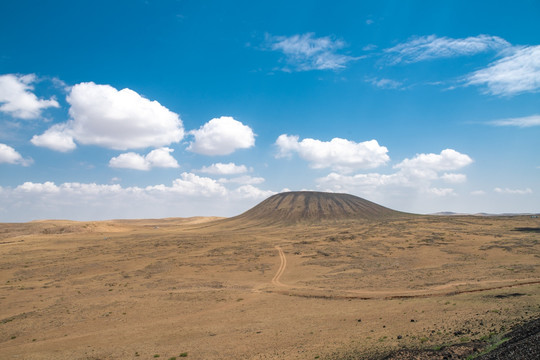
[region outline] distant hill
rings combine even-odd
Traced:
[[[359,197],[347,194],[304,191],[298,192],[287,192],[274,195],[239,216],[228,219],[228,221],[265,224],[290,224],[303,222],[310,223],[328,220],[365,219],[373,220],[399,216],[404,214],[379,205]]]

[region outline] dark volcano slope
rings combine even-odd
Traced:
[[[300,192],[290,192],[282,193],[272,196],[241,215],[228,219],[228,221],[264,224],[279,224],[312,223],[328,220],[338,221],[352,219],[360,219],[377,220],[406,215],[358,197],[347,194],[302,191]]]

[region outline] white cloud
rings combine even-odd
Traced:
[[[354,192],[359,191],[363,193],[368,193],[376,191],[379,187],[398,186],[408,186],[408,179],[400,174],[399,173],[389,174],[371,173],[365,174],[347,175],[335,173],[334,172],[316,180],[319,189],[341,192]]]
[[[377,45],[373,44],[369,44],[365,46],[361,49],[364,51],[371,51],[376,49],[377,47]]]
[[[218,180],[221,183],[232,183],[245,184],[250,185],[264,183],[265,179],[261,177],[254,177],[247,175],[243,175],[245,176],[241,176],[227,179],[228,178],[222,178]]]
[[[477,196],[481,196],[486,194],[486,192],[482,190],[474,190],[476,191],[472,191],[471,194],[472,195]]]
[[[119,91],[108,85],[98,85],[92,82],[74,85],[67,99],[71,106],[69,110],[71,120],[64,124],[56,125],[41,135],[33,138],[34,144],[51,148],[56,150],[63,149],[71,149],[73,140],[86,145],[96,145],[117,150],[121,150],[163,146],[180,141],[184,135],[183,125],[178,115],[172,112],[157,102],[148,100],[134,91],[127,88]],[[51,140],[54,136],[62,139],[66,145],[62,147],[51,146]]]
[[[374,168],[386,164],[389,160],[387,148],[379,145],[376,140],[372,140],[359,143],[341,138],[334,138],[330,141],[326,142],[314,139],[308,138],[299,141],[299,137],[282,134],[277,139],[275,143],[278,146],[279,152],[276,157],[288,157],[296,152],[303,159],[309,162],[311,167],[316,169],[327,168],[331,168],[336,171],[343,172],[350,172],[356,169],[365,169]]]
[[[455,195],[454,189],[450,188],[429,188],[425,191],[428,193],[437,196],[442,197],[446,196]]]
[[[165,147],[155,149],[148,153],[145,158],[149,163],[152,167],[171,168],[178,168],[180,167],[177,161],[170,155],[175,150]]]
[[[343,68],[350,61],[358,59],[347,55],[338,54],[337,51],[345,47],[345,43],[340,40],[335,40],[330,37],[324,37],[316,38],[314,33],[308,33],[304,34],[289,36],[273,36],[267,35],[266,39],[269,49],[282,52],[285,56],[285,60],[290,67],[285,67],[283,70],[289,71],[294,70],[298,71],[321,70],[333,70]]]
[[[150,164],[146,161],[145,157],[142,156],[133,152],[128,152],[130,153],[125,153],[121,154],[117,157],[113,157],[109,162],[109,167],[118,168],[125,168],[139,170],[150,170]]]
[[[509,55],[492,63],[486,68],[476,71],[467,77],[467,85],[486,85],[488,94],[510,96],[525,92],[537,92],[540,88],[540,45],[519,48]]]
[[[18,164],[20,165],[27,166],[34,162],[31,158],[25,159],[13,148],[5,144],[0,143],[0,163]]]
[[[213,174],[228,175],[232,175],[244,173],[248,172],[248,168],[244,165],[237,165],[232,162],[228,163],[215,163],[209,166],[204,166],[199,171],[203,173]]]
[[[512,118],[496,120],[489,123],[489,124],[497,126],[514,126],[523,128],[528,127],[536,126],[540,126],[540,115],[534,115],[530,116],[517,118]]]
[[[417,154],[413,159],[405,159],[393,167],[399,171],[389,174],[371,173],[365,174],[345,175],[336,173],[332,173],[316,180],[319,189],[343,192],[360,193],[365,195],[372,196],[376,193],[388,195],[392,194],[400,196],[414,192],[442,196],[454,195],[454,190],[449,188],[438,188],[432,186],[433,182],[442,180],[446,182],[457,183],[466,181],[465,174],[447,173],[443,171],[460,169],[472,163],[472,159],[468,156],[451,149],[447,149],[438,154]]]
[[[401,62],[410,63],[441,58],[446,58],[462,56],[468,56],[492,50],[499,51],[507,48],[511,46],[508,42],[501,38],[496,36],[481,35],[459,39],[455,39],[446,37],[438,37],[435,35],[428,35],[430,36],[414,37],[406,42],[384,50],[391,64],[396,64]]]
[[[118,157],[114,157],[109,161],[109,166],[115,168],[125,168],[139,170],[149,170],[154,167],[169,168],[176,168],[180,167],[177,161],[173,158],[171,154],[174,150],[170,148],[165,147],[153,150],[145,156],[140,155],[132,152],[120,154]]]
[[[510,194],[521,195],[532,194],[533,191],[529,188],[523,189],[515,189],[503,188],[505,189],[499,188],[498,187],[493,190],[497,193],[504,194]]]
[[[227,155],[232,153],[238,149],[246,149],[254,146],[255,142],[255,135],[250,127],[245,125],[231,117],[225,116],[211,120],[205,124],[200,129],[190,131],[190,134],[194,136],[195,140],[191,142],[187,149],[198,154],[209,155]]]
[[[262,190],[258,188],[251,185],[245,185],[238,187],[234,192],[243,198],[248,198],[257,200],[261,200],[269,197],[277,193],[267,190]]]
[[[53,182],[37,183],[30,182],[26,182],[21,185],[17,186],[15,190],[16,192],[37,193],[56,193],[60,191],[60,190]]]
[[[460,153],[452,149],[445,149],[439,154],[417,154],[413,159],[406,159],[394,166],[410,176],[429,179],[436,179],[438,176],[436,172],[456,170],[468,165],[472,163],[473,161],[468,155]]]
[[[149,186],[144,190],[151,192],[172,193],[193,196],[204,196],[206,197],[219,195],[224,196],[227,194],[227,189],[215,180],[205,177],[200,177],[191,173],[185,172],[181,174],[181,178],[174,180],[171,187],[168,187],[163,185]]]
[[[440,178],[444,181],[450,183],[463,183],[467,181],[466,176],[465,174],[451,173],[444,173]]]
[[[400,88],[403,84],[400,82],[394,80],[382,78],[380,79],[374,78],[370,78],[372,79],[368,79],[368,82],[377,87],[383,89],[396,89]]]
[[[49,107],[59,108],[58,102],[52,98],[48,100],[40,99],[32,92],[33,88],[32,84],[37,80],[35,74],[24,75],[6,74],[0,76],[0,111],[7,113],[16,118],[29,119],[38,118],[41,114],[42,110]]]
[[[47,218],[66,218],[76,220],[92,220],[122,218],[156,218],[186,216],[232,216],[240,214],[253,206],[259,201],[275,193],[274,192],[260,189],[252,185],[222,184],[215,180],[184,172],[180,177],[167,186],[162,184],[143,187],[123,187],[118,184],[79,183],[75,182],[58,184],[51,182],[36,183],[27,182],[14,188],[0,188],[0,209],[3,221],[26,221]]]
[[[76,145],[73,138],[70,134],[70,130],[66,128],[66,124],[55,124],[47,130],[41,135],[34,135],[30,142],[36,146],[45,147],[57,151],[63,152],[67,152],[75,149]]]

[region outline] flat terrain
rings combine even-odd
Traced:
[[[46,221],[21,224],[0,224],[0,359],[140,359],[184,357],[191,359],[310,359],[368,357],[403,348],[432,348],[494,337],[514,325],[540,315],[540,220],[525,216],[508,217],[440,216],[403,216],[388,219],[333,221],[312,224],[252,226],[240,220],[203,218],[96,222]]]

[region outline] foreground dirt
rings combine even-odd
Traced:
[[[207,219],[177,219],[93,222],[86,223],[57,221],[0,225],[0,352],[2,359],[138,359],[185,357],[192,359],[322,359],[373,358],[405,349],[438,349],[455,345],[466,351],[510,330],[515,325],[540,316],[540,236],[538,219],[523,217],[416,217],[369,221],[336,222],[313,225],[254,227],[242,223]]]

